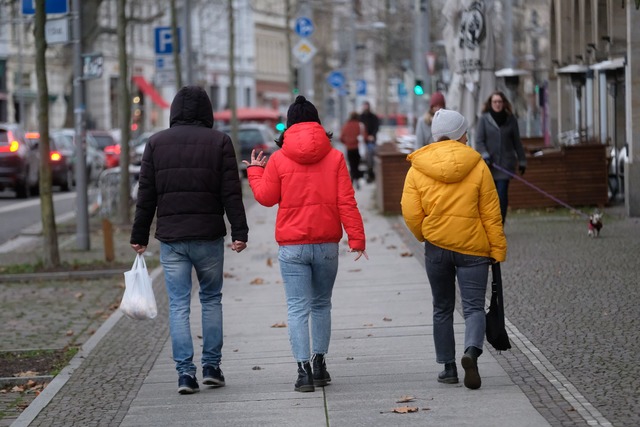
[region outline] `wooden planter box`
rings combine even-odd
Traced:
[[[589,144],[569,146],[558,149],[545,148],[533,143],[529,150],[543,152],[541,156],[529,156],[527,169],[523,178],[537,187],[571,206],[605,206],[608,201],[608,187],[606,147],[600,144]],[[385,214],[401,214],[401,207],[400,203],[406,174],[410,167],[410,163],[406,159],[407,154],[399,152],[393,144],[384,144],[378,148],[375,167],[377,187],[377,204],[380,211]],[[536,208],[561,206],[557,203],[514,177],[511,181],[509,192],[509,208]]]
[[[385,214],[401,214],[401,206],[400,204],[406,175],[410,167],[410,163],[406,159],[408,153],[402,153],[397,150],[394,144],[382,144],[378,149],[376,157],[375,169],[377,188],[376,198],[378,209]]]
[[[571,206],[604,206],[608,201],[608,186],[606,148],[603,144],[583,144],[554,149],[542,149],[542,156],[531,156],[527,158],[528,165],[523,178],[537,187]],[[534,208],[560,206],[558,203],[516,179],[512,179],[509,188],[509,207],[514,208]]]

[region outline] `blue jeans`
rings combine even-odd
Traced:
[[[499,179],[494,181],[499,198],[500,208],[502,216],[503,225],[506,219],[508,204],[508,190],[510,179]]]
[[[465,331],[464,350],[471,346],[482,350],[485,336],[485,297],[487,286],[490,258],[486,257],[466,255],[438,247],[425,241],[425,263],[427,275],[431,286],[433,301],[433,328],[437,362],[442,364],[455,362],[455,344],[453,318],[456,292],[455,281],[457,276],[465,322]]]
[[[192,270],[194,266],[199,283],[199,297],[202,308],[202,334],[203,338],[202,365],[209,365],[219,367],[223,342],[223,322],[221,298],[222,298],[223,274],[224,238],[213,241],[194,240],[166,243],[161,243],[160,260],[164,270],[166,286],[169,300],[169,317],[173,356],[179,376],[186,373],[195,375],[196,367],[193,362],[194,352],[190,324],[190,310],[192,283]]]
[[[312,340],[312,350],[314,354],[326,354],[328,351],[331,333],[331,302],[332,292],[338,268],[338,243],[325,243],[321,244],[288,245],[280,246],[278,257],[286,295],[288,310],[288,325],[289,337],[293,355],[297,362],[309,361],[311,357],[310,348],[310,340]],[[309,319],[311,319],[311,335],[309,327]]]

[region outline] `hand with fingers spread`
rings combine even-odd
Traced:
[[[256,149],[252,150],[251,155],[250,161],[244,160],[242,162],[248,166],[258,166],[263,167],[265,166],[267,161],[267,156],[262,152],[264,151],[260,151],[256,157],[255,150]]]
[[[354,261],[358,261],[363,255],[367,260],[369,259],[368,255],[365,250],[350,250],[349,252],[357,253],[357,255],[354,260]]]

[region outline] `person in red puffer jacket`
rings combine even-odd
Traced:
[[[364,124],[359,119],[359,114],[356,112],[352,112],[349,117],[349,119],[342,127],[340,135],[340,141],[345,145],[350,174],[353,185],[358,189],[360,188],[359,183],[360,174],[359,167],[361,160],[359,149],[360,143],[366,141],[367,135],[368,137]]]
[[[287,112],[287,128],[277,141],[281,149],[272,154],[268,162],[263,153],[252,152],[250,161],[244,161],[247,165],[248,180],[256,200],[267,208],[278,204],[275,237],[280,247],[278,257],[288,305],[288,327],[293,356],[298,363],[298,376],[293,390],[301,392],[315,391],[315,386],[325,386],[332,380],[326,369],[325,356],[328,351],[331,332],[331,296],[338,268],[338,246],[345,229],[350,250],[357,253],[355,260],[366,257],[364,226],[343,154],[331,146],[330,135],[322,127],[315,105],[299,95]],[[311,317],[311,333],[308,327]]]

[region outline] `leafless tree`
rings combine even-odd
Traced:
[[[43,237],[43,263],[46,268],[60,266],[60,259],[53,201],[52,196],[52,175],[49,160],[50,151],[49,132],[49,98],[46,71],[46,60],[45,55],[47,46],[45,36],[46,15],[45,10],[45,0],[35,0],[35,17],[34,34],[36,49],[36,55],[35,59],[38,93],[38,120],[40,136],[39,145],[40,162],[39,169],[39,184]]]

